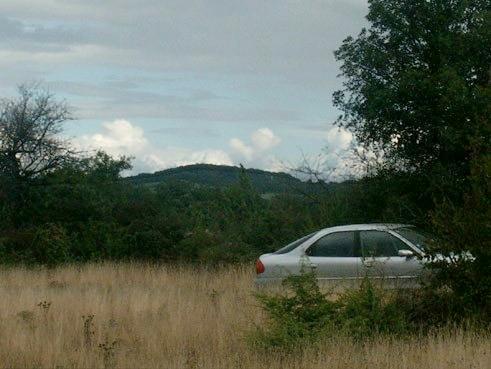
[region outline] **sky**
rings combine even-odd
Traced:
[[[75,146],[88,151],[102,149],[113,155],[133,156],[133,173],[152,172],[175,166],[197,163],[239,165],[281,172],[295,166],[305,157],[327,155],[329,166],[341,166],[340,154],[350,146],[352,135],[332,125],[339,113],[332,103],[332,93],[341,87],[339,68],[333,53],[348,35],[356,36],[366,23],[367,0],[57,0],[0,0],[0,97],[15,96],[16,86],[22,83],[38,82],[59,98],[67,100],[77,119],[66,123],[64,134],[72,139]]]

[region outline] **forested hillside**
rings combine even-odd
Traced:
[[[227,188],[237,183],[242,173],[248,177],[254,190],[261,194],[276,194],[280,193],[303,194],[312,194],[321,192],[331,188],[333,190],[340,185],[336,183],[322,183],[307,181],[303,181],[287,173],[281,172],[273,172],[257,169],[223,165],[201,164],[195,164],[168,169],[151,174],[145,173],[126,178],[127,181],[137,185],[156,186],[156,185],[181,181],[200,186],[219,188]]]
[[[241,169],[240,167],[220,165],[202,164],[195,164],[168,169],[150,174],[140,174],[126,179],[135,184],[155,185],[168,182],[183,181],[190,183],[199,185],[223,188],[228,187],[234,184],[238,181],[241,171],[245,171],[255,189],[261,193],[275,193],[292,192],[296,190],[303,191],[310,187],[314,187],[286,173],[277,173],[265,171],[257,169]]]

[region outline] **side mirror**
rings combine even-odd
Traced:
[[[409,258],[415,256],[415,254],[412,250],[404,249],[398,251],[398,256],[403,257]]]

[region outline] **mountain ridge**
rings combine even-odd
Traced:
[[[193,183],[199,185],[221,188],[230,186],[238,182],[242,171],[248,176],[254,188],[261,193],[280,193],[296,191],[305,191],[319,186],[309,182],[305,182],[285,172],[274,172],[252,168],[246,168],[235,166],[207,164],[191,164],[167,169],[151,173],[143,173],[130,177],[125,178],[136,185],[156,185],[167,182],[183,181]]]

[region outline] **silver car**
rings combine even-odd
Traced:
[[[389,280],[405,281],[414,283],[417,277],[421,275],[424,261],[424,246],[426,238],[425,234],[411,225],[395,224],[360,224],[327,228],[308,235],[295,241],[273,253],[263,255],[256,261],[257,284],[261,285],[279,282],[288,276],[298,274],[305,270],[314,270],[319,280],[324,281],[359,280],[365,277]]]

